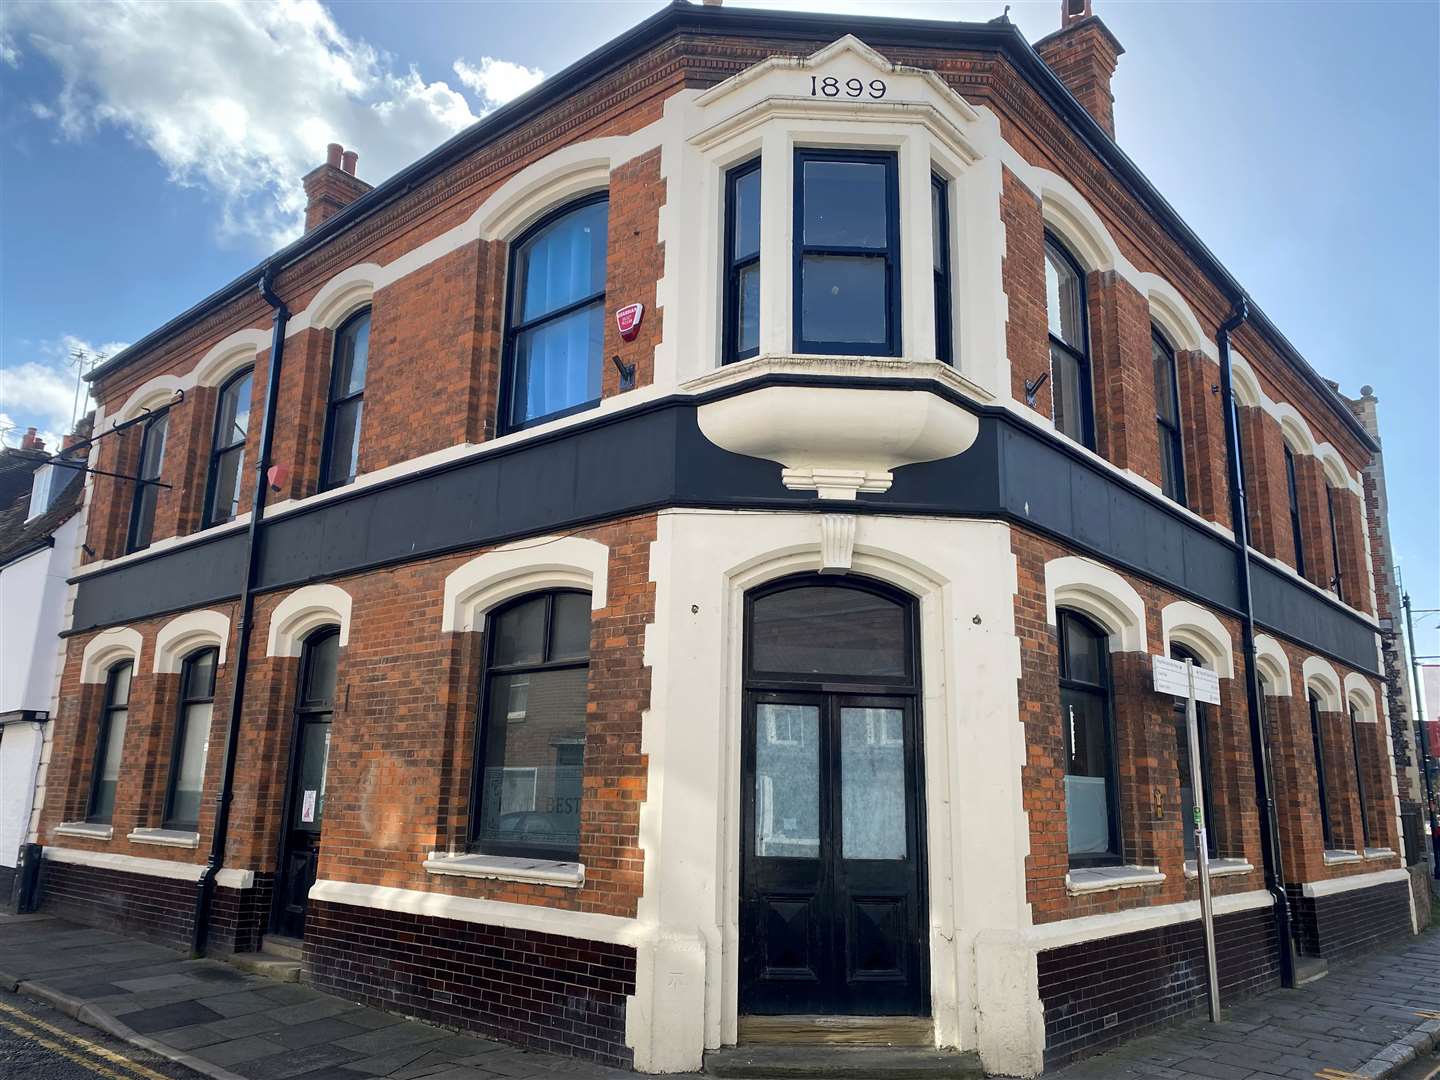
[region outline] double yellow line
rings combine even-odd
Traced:
[[[0,1002],[0,1026],[63,1057],[108,1080],[169,1080],[164,1076],[104,1047],[40,1020],[21,1010]],[[39,1032],[47,1033],[54,1038],[48,1038]]]

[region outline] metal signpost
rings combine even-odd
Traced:
[[[1187,739],[1194,801],[1193,814],[1202,921],[1206,947],[1211,1022],[1220,1022],[1220,1006],[1207,839],[1207,825],[1204,789],[1196,704],[1197,699],[1218,706],[1220,702],[1218,674],[1207,669],[1198,668],[1188,659],[1182,662],[1161,656],[1152,656],[1155,691],[1185,698]]]

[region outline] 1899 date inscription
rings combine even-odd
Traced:
[[[811,75],[811,97],[821,96],[831,98],[841,97],[856,98],[867,97],[878,100],[885,97],[887,89],[886,83],[880,79],[873,79],[866,83],[854,77],[841,81],[833,76],[823,77]]]

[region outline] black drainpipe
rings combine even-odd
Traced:
[[[1282,876],[1281,845],[1276,818],[1266,732],[1264,728],[1255,646],[1255,628],[1250,566],[1247,510],[1242,478],[1237,412],[1233,392],[1233,373],[1229,344],[1230,334],[1247,320],[1249,312],[1248,298],[1242,295],[1235,303],[1230,316],[1219,328],[1217,339],[1221,376],[1222,407],[1224,412],[1230,503],[1242,617],[1242,654],[1244,662],[1247,708],[1250,727],[1265,884],[1272,897],[1279,952],[1282,987],[1295,986],[1295,961],[1290,925],[1289,903]]]
[[[240,597],[240,620],[233,671],[232,690],[221,783],[216,800],[216,815],[209,858],[198,882],[194,918],[193,952],[204,953],[216,877],[224,862],[240,726],[243,709],[254,608],[254,591],[260,559],[260,528],[270,491],[267,477],[270,461],[287,323],[290,314],[283,301],[273,292],[273,264],[266,265],[257,284],[262,297],[273,308],[273,325],[265,409],[262,418],[261,447],[256,459],[253,504],[247,534],[247,567]]]

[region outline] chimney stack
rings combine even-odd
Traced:
[[[1124,49],[1098,16],[1094,15],[1091,0],[1061,0],[1061,29],[1035,43],[1036,51],[1081,104],[1113,139],[1115,134],[1110,82]]]
[[[352,150],[346,151],[341,144],[332,143],[327,146],[326,161],[304,177],[303,182],[307,198],[305,230],[310,231],[360,197],[371,190],[371,186],[354,175],[359,154]]]
[[[20,448],[24,450],[43,452],[45,448],[43,439],[37,436],[37,427],[30,426],[27,430],[25,434],[22,438]]]

